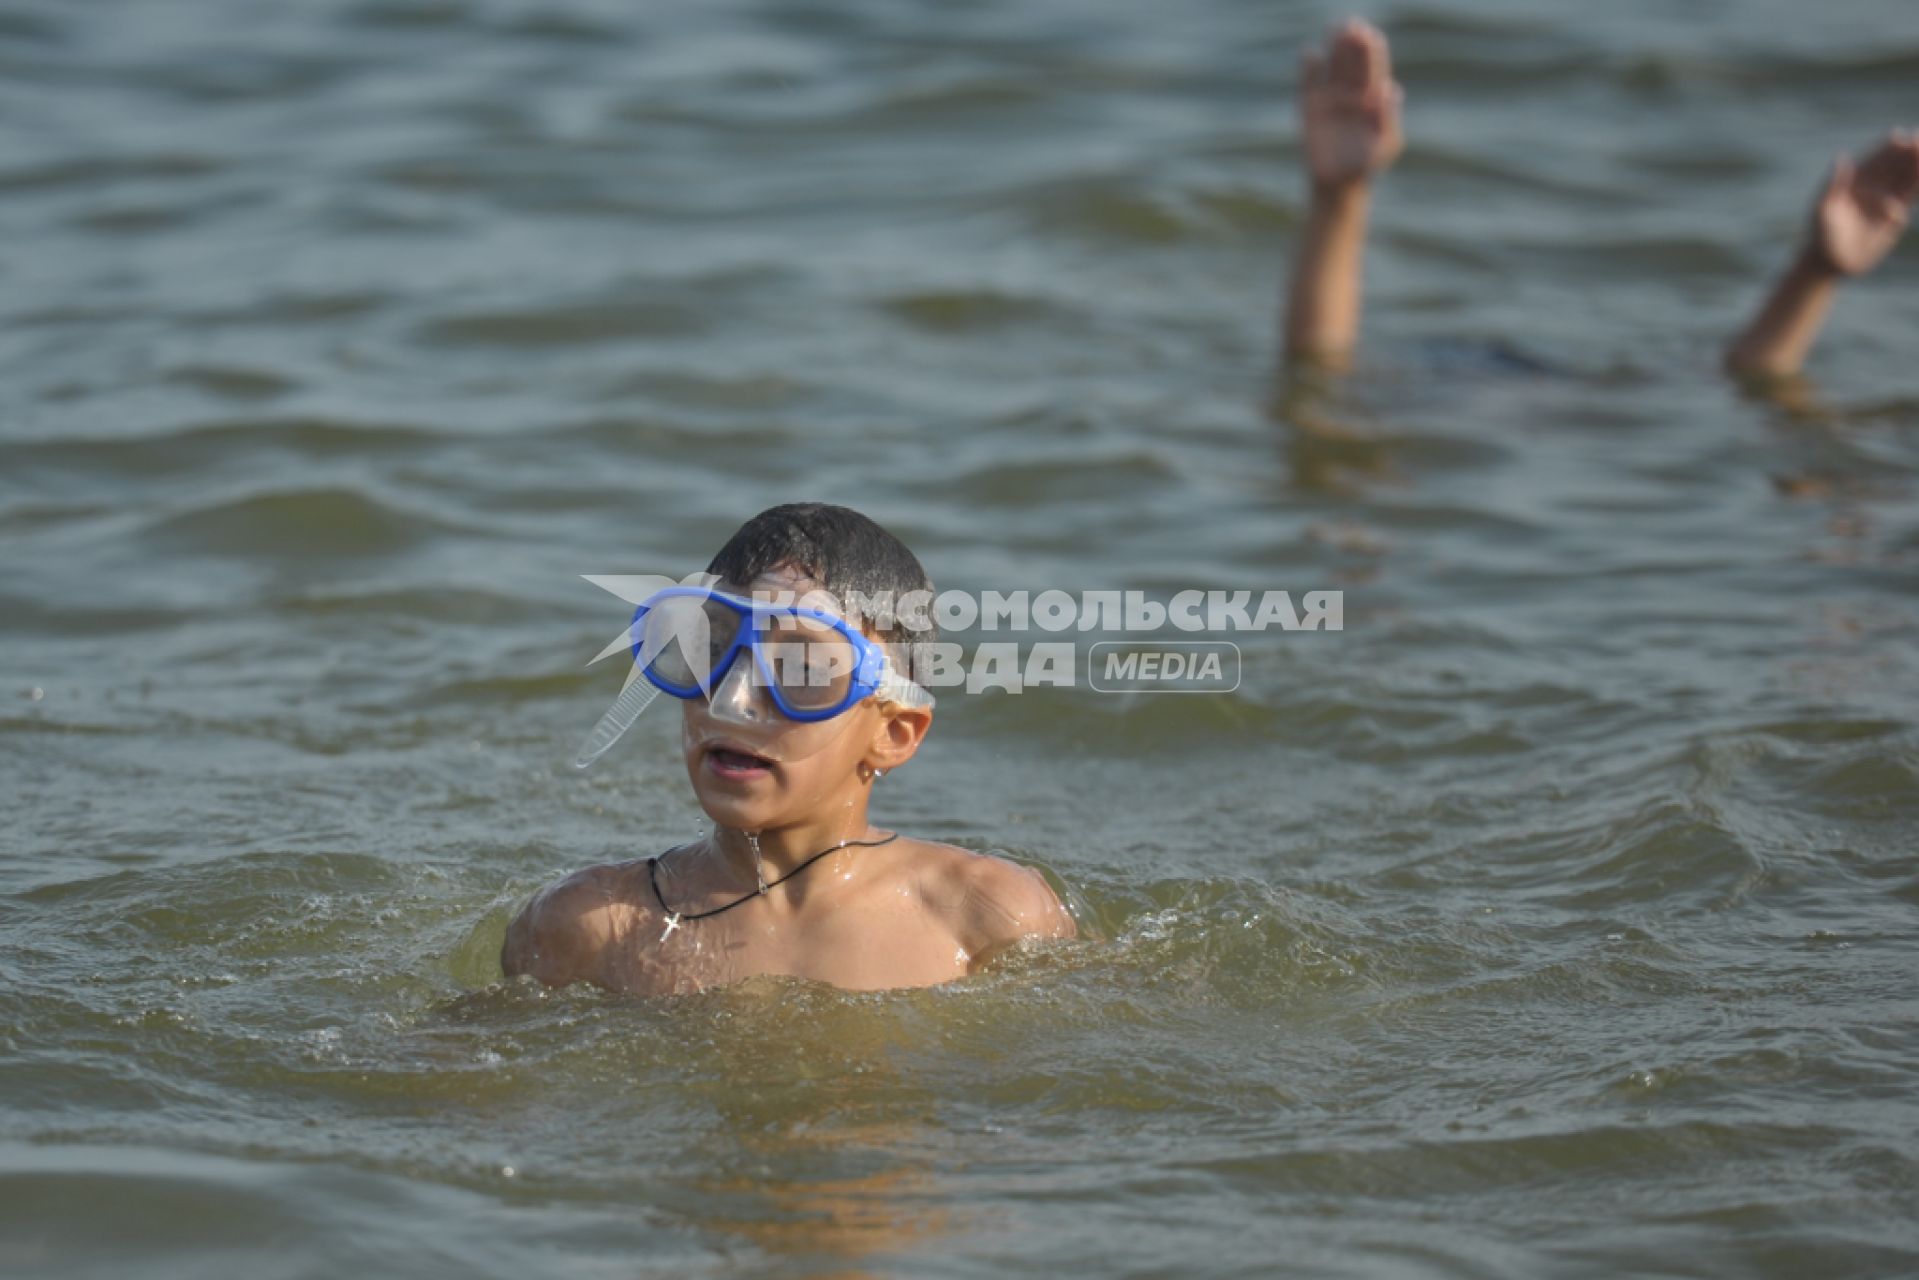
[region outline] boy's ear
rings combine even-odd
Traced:
[[[932,707],[910,707],[895,703],[882,703],[879,708],[882,719],[874,734],[864,761],[877,770],[892,770],[908,762],[917,751],[932,723],[933,711]]]

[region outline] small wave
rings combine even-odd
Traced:
[[[1369,930],[1342,906],[1261,881],[1222,877],[1163,880],[1140,885],[1098,878],[1079,883],[1073,896],[1085,903],[1092,918],[1092,937],[1110,941],[1111,957],[1089,952],[1096,962],[1136,966],[1156,980],[1172,974],[1191,978],[1202,972],[1248,994],[1277,981],[1285,986],[1343,984],[1356,980],[1367,962],[1358,942]]]
[[[103,234],[132,236],[184,227],[199,221],[216,207],[210,200],[166,205],[151,203],[129,203],[111,207],[93,207],[72,216],[67,223],[78,230]],[[229,208],[229,204],[222,202],[220,208]]]
[[[348,24],[395,31],[426,30],[456,26],[467,23],[476,13],[474,5],[467,0],[374,0],[351,7],[341,17]]]
[[[46,15],[9,10],[0,14],[0,39],[12,41],[27,41],[50,45],[65,43],[67,33],[60,22]]]
[[[451,438],[451,434],[412,424],[302,416],[201,420],[153,429],[149,434],[88,436],[72,434],[49,438],[0,440],[0,462],[17,472],[40,467],[138,479],[174,474],[202,474],[236,460],[287,452],[306,459],[360,458],[417,452]]]
[[[516,706],[532,701],[577,700],[585,689],[596,689],[600,683],[592,672],[569,671],[525,676],[506,676],[454,681],[435,687],[423,689],[400,704],[403,708],[422,710],[445,706],[472,706],[478,704]]]
[[[461,27],[507,40],[531,40],[600,45],[622,39],[621,28],[560,7],[536,8],[527,12],[497,11],[462,0],[373,0],[352,6],[341,15],[343,24],[389,35],[430,34]]]
[[[250,401],[275,398],[295,390],[299,384],[290,378],[265,370],[226,365],[193,364],[178,367],[163,375],[170,381],[199,390],[223,399]]]
[[[153,62],[130,71],[148,91],[170,94],[185,102],[217,104],[280,101],[310,96],[344,83],[361,70],[364,64],[358,57],[265,52],[257,48],[229,50],[224,57],[194,57],[175,62]]]
[[[1256,185],[1224,184],[1213,178],[1169,186],[1159,179],[1134,173],[1121,177],[1078,178],[1015,189],[1003,198],[1024,211],[1037,231],[1121,244],[1160,247],[1185,243],[1248,246],[1265,244],[1272,234],[1296,227],[1300,215],[1298,206]]]
[[[157,153],[94,157],[0,169],[0,193],[26,194],[44,191],[87,190],[95,191],[124,183],[141,183],[203,178],[221,172],[225,166],[212,157],[189,153]]]
[[[1802,850],[1805,842],[1792,821],[1777,813],[1783,803],[1791,812],[1849,824],[1861,838],[1881,822],[1908,820],[1919,814],[1919,749],[1908,726],[1871,717],[1847,718],[1832,716],[1773,721],[1734,733],[1710,736],[1693,745],[1688,758],[1697,775],[1691,791],[1733,820],[1750,826],[1755,839],[1783,841],[1788,849]]]
[[[693,308],[668,300],[581,303],[551,308],[457,314],[432,320],[422,327],[419,337],[425,342],[453,346],[538,347],[691,336],[705,332],[710,326],[708,318]]]
[[[18,634],[35,634],[53,637],[76,637],[112,635],[177,627],[198,615],[192,610],[154,606],[79,605],[72,603],[56,603],[41,597],[0,594],[0,611],[6,618],[9,631]]]
[[[319,291],[273,291],[238,306],[213,308],[183,316],[183,322],[211,325],[322,325],[368,315],[393,301],[393,296],[381,291],[346,290],[337,292]]]
[[[1642,234],[1633,236],[1585,236],[1575,240],[1531,241],[1513,240],[1509,252],[1554,273],[1590,274],[1607,278],[1640,274],[1647,278],[1713,276],[1744,282],[1751,275],[1751,265],[1744,254],[1723,243],[1703,236]]]
[[[1595,52],[1562,50],[1547,46],[1525,49],[1450,51],[1422,47],[1419,42],[1394,39],[1394,73],[1403,83],[1417,86],[1419,90],[1514,95],[1528,89],[1547,88],[1559,89],[1592,77],[1610,78],[1606,58]],[[1614,74],[1624,79],[1629,73],[1623,68]]]
[[[655,416],[636,417],[597,417],[556,427],[548,436],[557,444],[572,443],[624,458],[640,454],[662,460],[737,452],[757,455],[793,445],[795,434],[785,427],[740,425],[735,418],[713,427],[686,425]]]
[[[1906,92],[1919,77],[1919,49],[1908,39],[1904,46],[1830,54],[1771,52],[1732,58],[1689,59],[1663,58],[1656,61],[1661,78],[1682,83],[1714,80],[1749,87],[1770,95],[1819,89],[1839,89],[1849,94],[1864,93],[1876,86]]]
[[[639,397],[691,409],[730,414],[745,412],[774,412],[796,408],[826,393],[825,387],[789,371],[750,371],[733,374],[717,374],[676,367],[632,373],[608,387],[607,398],[629,399]]]
[[[1028,193],[1018,202],[1026,206],[1037,231],[1148,246],[1172,245],[1190,237],[1195,226],[1164,200],[1153,196],[1136,183],[1113,180],[1079,180]]]
[[[1490,198],[1492,189],[1502,187],[1515,191],[1531,192],[1575,199],[1589,206],[1638,208],[1638,199],[1614,185],[1555,176],[1535,165],[1530,167],[1477,153],[1464,145],[1449,145],[1441,141],[1422,141],[1420,147],[1409,153],[1397,167],[1407,175],[1434,178],[1462,178],[1485,186],[1483,198]]]
[[[1038,503],[1055,503],[1082,497],[1122,503],[1128,496],[1161,492],[1177,474],[1168,459],[1157,452],[1133,451],[1102,457],[1031,459],[1025,462],[987,465],[955,476],[944,476],[929,484],[941,493],[953,495],[982,507],[1029,508]]]
[[[1525,874],[1559,908],[1588,914],[1631,913],[1652,909],[1664,913],[1725,909],[1749,896],[1766,874],[1766,863],[1722,816],[1708,808],[1669,798],[1644,804],[1629,820],[1603,830],[1556,837],[1557,856],[1528,859],[1542,874]],[[1578,847],[1597,836],[1597,846],[1581,857]]]
[[[551,603],[478,588],[451,587],[435,582],[424,582],[402,588],[330,584],[303,589],[271,599],[269,607],[315,618],[343,616],[467,625],[488,625],[525,618],[530,610],[552,608]]]
[[[367,494],[342,488],[317,488],[257,494],[207,504],[160,521],[150,528],[150,536],[177,549],[244,558],[312,559],[380,557],[399,554],[427,542],[441,531],[432,521],[405,512]]]
[[[1057,319],[1053,305],[1041,299],[986,290],[948,289],[905,292],[883,297],[876,302],[881,309],[919,329],[940,334],[991,332],[1027,325],[1056,323]]]

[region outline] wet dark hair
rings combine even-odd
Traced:
[[[725,583],[742,587],[782,565],[797,568],[849,610],[857,605],[853,595],[899,599],[910,592],[932,592],[932,582],[910,548],[871,519],[846,507],[820,503],[797,503],[773,507],[747,520],[717,553],[706,570]],[[908,643],[929,641],[936,638],[929,606],[914,618],[920,627],[908,627],[900,618],[861,616],[859,624],[882,641]]]

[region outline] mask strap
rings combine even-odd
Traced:
[[[874,694],[882,700],[896,702],[909,707],[930,707],[936,705],[933,695],[922,686],[897,670],[890,656],[882,652],[881,678]]]

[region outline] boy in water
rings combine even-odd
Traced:
[[[1402,150],[1401,88],[1393,79],[1387,41],[1377,28],[1353,18],[1332,30],[1325,51],[1311,50],[1303,57],[1299,103],[1311,193],[1288,290],[1285,325],[1285,355],[1342,370],[1348,363],[1359,331],[1362,262],[1372,176],[1390,166]],[[1919,188],[1919,138],[1896,129],[1862,162],[1841,156],[1815,206],[1806,241],[1751,321],[1725,353],[1728,369],[1744,377],[1779,378],[1798,372],[1822,325],[1840,280],[1869,273],[1900,239]]]
[[[1074,923],[1040,874],[999,858],[874,830],[866,815],[873,786],[912,759],[933,722],[932,698],[903,675],[909,632],[900,618],[881,626],[847,615],[843,601],[932,591],[923,569],[908,548],[874,522],[844,507],[803,504],[772,508],[742,525],[708,566],[718,588],[672,588],[649,601],[635,627],[646,680],[682,700],[682,750],[694,793],[713,824],[711,834],[661,855],[579,870],[538,893],[509,926],[501,957],[507,977],[529,974],[552,987],[584,980],[609,989],[653,994],[685,992],[762,975],[795,976],[857,990],[928,986],[964,976],[1023,938],[1074,937]]]

